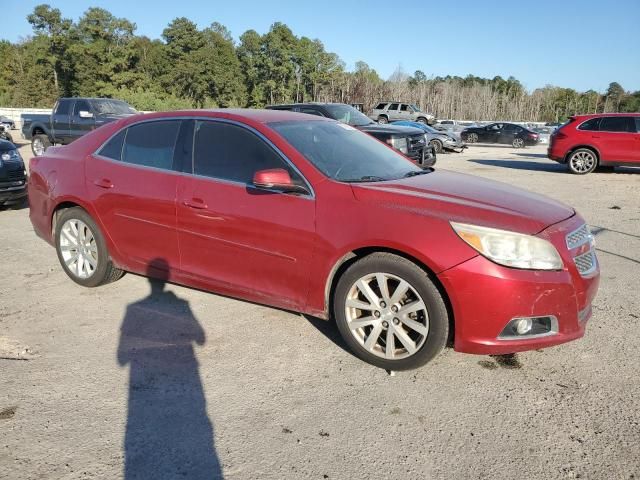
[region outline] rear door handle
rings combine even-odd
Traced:
[[[105,178],[100,180],[95,180],[94,183],[98,187],[106,189],[110,189],[114,187],[113,183],[108,179]]]
[[[591,135],[591,138],[598,139],[601,137],[597,135]]]
[[[190,208],[197,209],[205,209],[207,208],[207,204],[201,199],[197,198],[194,198],[190,200],[186,200],[182,203],[186,206]]]

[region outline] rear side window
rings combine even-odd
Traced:
[[[121,160],[122,149],[126,130],[122,130],[108,141],[99,151],[97,155],[119,161]]]
[[[252,185],[254,173],[264,169],[282,168],[288,171],[294,183],[302,184],[302,181],[295,171],[266,143],[256,135],[244,128],[234,125],[221,122],[205,121],[197,121],[194,144],[193,167],[194,174]]]
[[[589,120],[588,120],[580,125],[578,128],[579,130],[592,131],[598,131],[599,129],[600,122],[601,118],[593,118]]]
[[[59,102],[55,113],[58,114],[63,115],[67,115],[70,113],[71,107],[71,101],[69,100],[60,100]]]
[[[127,163],[168,170],[172,169],[175,144],[178,132],[181,122],[177,120],[165,121],[149,122],[129,127],[126,134],[122,156],[122,160]]]
[[[398,110],[399,105],[398,103],[394,103],[389,106],[389,110]]]
[[[632,117],[621,117],[617,116],[615,117],[605,117],[601,119],[600,126],[600,131],[611,132],[635,132],[635,125],[632,124]]]
[[[386,107],[387,103],[380,103],[374,108],[377,109],[384,109]]]
[[[402,104],[400,110],[403,111],[407,111],[409,106],[405,104]]]

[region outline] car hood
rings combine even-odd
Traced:
[[[570,207],[552,199],[505,184],[469,175],[439,169],[426,174],[404,179],[382,182],[359,184],[352,184],[352,189],[357,200],[379,204],[384,207],[397,208],[428,217],[437,217],[447,222],[454,221],[514,231],[526,234],[537,234],[549,226],[574,215],[575,211]]]
[[[409,135],[424,134],[424,132],[420,129],[412,127],[396,125],[387,124],[383,125],[374,123],[363,126],[355,127],[364,132],[379,133],[384,133],[400,135],[404,136]]]

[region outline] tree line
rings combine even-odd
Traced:
[[[296,36],[286,24],[276,22],[265,35],[252,30],[245,31],[236,42],[227,28],[216,22],[202,29],[186,17],[176,18],[163,30],[161,40],[136,35],[136,25],[125,18],[117,18],[104,8],[90,7],[76,22],[64,17],[59,9],[44,4],[36,7],[27,18],[34,34],[16,43],[0,40],[0,107],[51,107],[59,96],[92,96],[121,98],[140,110],[167,110],[180,108],[259,107],[275,103],[308,101],[362,103],[367,112],[380,100],[391,99],[415,103],[440,118],[484,120],[505,119],[528,121],[560,121],[574,113],[640,111],[640,91],[628,92],[616,82],[612,82],[606,92],[578,92],[572,89],[549,86],[528,92],[517,79],[497,77],[491,79],[474,76],[428,77],[421,69],[410,75],[399,69],[386,80],[362,60],[350,72],[336,53],[326,51],[320,40]]]

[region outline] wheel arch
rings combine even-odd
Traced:
[[[455,336],[455,325],[451,301],[448,293],[432,268],[416,256],[396,248],[379,246],[365,246],[351,250],[340,257],[331,269],[325,285],[325,304],[324,308],[327,313],[327,318],[331,317],[333,295],[339,279],[349,266],[358,260],[374,253],[390,253],[406,259],[415,264],[427,274],[438,290],[442,297],[447,309],[449,324],[449,336],[447,344],[452,346]]]
[[[41,134],[49,136],[42,126],[37,124],[38,125],[33,126],[31,130],[31,134],[32,136]]]
[[[602,159],[599,149],[589,144],[579,144],[570,148],[567,152],[564,157],[564,164],[568,163],[569,158],[573,152],[579,149],[586,149],[590,150],[594,152],[597,158],[598,166]]]

